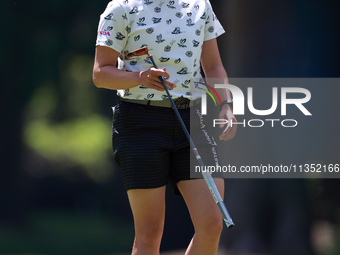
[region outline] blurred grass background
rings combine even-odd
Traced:
[[[27,216],[28,225],[23,230],[11,229],[3,229],[0,233],[0,247],[3,254],[11,254],[15,253],[20,254],[29,254],[33,253],[42,254],[50,253],[48,254],[112,254],[112,250],[116,253],[122,253],[130,249],[133,238],[133,227],[130,221],[124,222],[112,217],[111,215],[96,215],[91,213],[75,212],[68,210],[46,210],[44,211],[32,211]]]

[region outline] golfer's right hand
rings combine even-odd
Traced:
[[[172,87],[176,87],[177,85],[166,80],[170,78],[170,75],[166,72],[166,68],[161,69],[151,68],[149,70],[145,71],[141,71],[139,74],[139,78],[140,84],[148,88],[154,89],[159,91],[163,91],[165,90],[161,81],[158,76],[162,76],[165,83],[168,89]]]

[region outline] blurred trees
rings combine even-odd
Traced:
[[[95,181],[109,180],[112,173],[112,163],[110,159],[110,132],[109,105],[114,103],[109,91],[105,96],[92,85],[91,75],[97,23],[100,14],[105,7],[106,1],[99,2],[87,1],[36,1],[32,3],[25,1],[1,1],[1,19],[3,26],[1,45],[2,88],[1,99],[1,137],[0,206],[6,210],[0,210],[0,222],[19,222],[29,205],[31,198],[29,194],[34,180],[29,173],[55,173],[65,168],[71,171],[80,171],[80,175],[85,174]]]

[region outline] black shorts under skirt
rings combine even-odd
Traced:
[[[194,171],[193,166],[190,162],[197,162],[187,138],[173,109],[164,107],[156,107],[121,101],[114,108],[112,137],[114,156],[115,160],[122,170],[126,189],[148,189],[161,187],[169,183],[175,194],[180,194],[176,184],[182,180],[190,180],[190,170]],[[207,132],[206,126],[203,133],[202,128],[203,121],[202,116],[196,114],[196,109],[191,108],[185,109],[180,109],[179,112],[202,158],[205,165],[217,165],[216,153],[212,153],[211,137]],[[200,104],[194,107],[199,111]]]

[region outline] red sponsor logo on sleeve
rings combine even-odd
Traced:
[[[98,35],[111,36],[111,32],[107,31],[100,31],[99,30]]]

